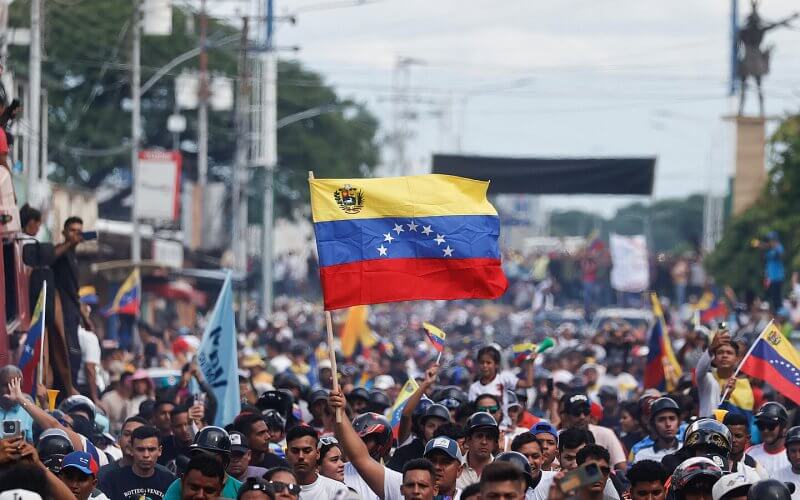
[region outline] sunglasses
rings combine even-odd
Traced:
[[[497,404],[493,406],[477,406],[476,409],[479,412],[484,412],[493,413],[497,412],[500,408]]]
[[[318,449],[322,448],[324,446],[334,445],[338,445],[339,441],[333,436],[326,436],[319,438],[318,445]]]
[[[755,425],[760,430],[769,430],[771,431],[778,427],[779,424],[775,422],[769,422],[757,421]]]
[[[289,493],[293,495],[299,495],[301,488],[298,484],[289,484],[277,481],[270,481],[268,485],[271,485],[274,492],[278,493],[282,492],[287,489]]]
[[[240,492],[253,491],[261,491],[271,495],[272,489],[265,481],[254,479],[246,482],[242,485]]]
[[[575,408],[573,409],[572,409],[567,412],[570,416],[577,417],[583,415],[590,416],[591,412],[589,408]]]

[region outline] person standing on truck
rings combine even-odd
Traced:
[[[64,332],[67,346],[71,376],[72,380],[77,380],[82,357],[78,333],[78,326],[82,321],[85,328],[91,330],[91,323],[81,310],[79,296],[79,269],[75,250],[82,241],[83,220],[76,216],[71,216],[65,220],[62,233],[65,240],[54,248],[56,258],[52,265],[55,281],[55,285],[61,305]]]

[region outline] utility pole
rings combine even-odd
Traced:
[[[247,56],[249,29],[248,17],[244,16],[240,46],[238,76],[239,80],[238,93],[236,100],[236,116],[237,144],[234,171],[232,199],[232,215],[233,221],[232,244],[236,269],[246,275],[247,267],[247,257],[248,197],[245,187],[247,183],[247,166],[249,147],[249,126],[248,113],[249,97],[248,64]],[[241,295],[239,312],[240,324],[244,325],[247,318],[246,304],[247,300],[246,285]]]
[[[197,180],[192,195],[193,207],[191,242],[193,248],[200,248],[203,244],[202,234],[204,211],[203,199],[207,182],[208,160],[208,76],[207,39],[208,19],[206,9],[206,0],[201,0],[200,7],[200,17],[199,42],[200,46],[199,63],[198,135],[197,174]]]
[[[131,251],[131,259],[135,265],[141,262],[141,236],[138,216],[139,164],[139,151],[141,140],[141,0],[134,0],[134,7],[132,29],[132,67],[131,90],[132,109],[131,136],[131,166],[133,187]]]
[[[273,217],[273,199],[274,195],[273,186],[274,171],[277,161],[277,146],[276,129],[277,107],[277,64],[273,38],[273,27],[274,19],[273,0],[266,0],[266,37],[264,50],[261,55],[262,72],[261,97],[262,110],[260,114],[263,146],[260,160],[265,169],[265,179],[263,205],[262,251],[262,314],[269,317],[272,313],[273,291]]]
[[[29,78],[29,145],[29,157],[26,162],[28,166],[27,172],[28,176],[28,195],[29,199],[37,193],[40,178],[41,124],[41,63],[42,59],[41,44],[41,24],[42,0],[31,0],[30,23]]]

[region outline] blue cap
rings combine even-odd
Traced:
[[[82,451],[75,451],[64,456],[61,469],[62,471],[68,468],[75,468],[88,475],[92,475],[96,476],[99,470],[99,466],[97,462],[88,452]]]
[[[535,435],[546,433],[553,435],[557,442],[558,439],[558,432],[556,428],[549,422],[545,420],[541,420],[533,426],[529,431]]]
[[[427,456],[430,453],[437,450],[443,452],[452,458],[459,461],[460,463],[464,463],[464,458],[456,441],[446,436],[441,436],[432,439],[426,444],[423,456]]]

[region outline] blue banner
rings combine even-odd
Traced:
[[[221,427],[233,421],[240,411],[240,397],[238,379],[238,366],[237,343],[232,296],[231,275],[229,271],[211,316],[206,326],[197,355],[197,361],[206,382],[210,385],[217,400],[217,410],[214,425]]]

